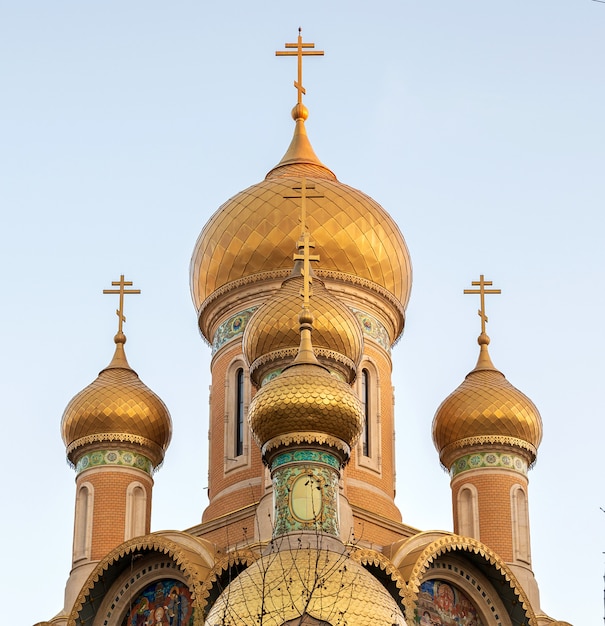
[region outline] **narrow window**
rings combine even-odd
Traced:
[[[477,496],[474,490],[469,486],[465,486],[460,491],[458,497],[458,510],[459,526],[456,532],[461,535],[469,537],[478,538],[478,523],[477,500]]]
[[[242,367],[236,371],[236,386],[235,409],[235,457],[243,455],[244,439],[244,373]]]
[[[370,418],[370,386],[369,373],[367,369],[362,369],[361,388],[361,400],[363,405],[364,415],[364,421],[362,435],[362,451],[364,456],[369,457],[371,449],[370,446],[370,433],[371,429]]]
[[[138,483],[133,483],[128,487],[127,494],[126,527],[125,528],[125,540],[146,534],[147,530],[147,513],[146,515],[147,501],[146,494],[144,488]]]
[[[76,499],[75,531],[74,534],[74,546],[73,555],[74,561],[81,559],[90,557],[90,540],[92,521],[92,494],[91,490],[87,485],[83,485],[78,491]]]
[[[513,538],[514,552],[515,559],[530,564],[531,560],[530,552],[529,521],[528,506],[526,493],[519,485],[515,485],[512,490],[512,508]]]

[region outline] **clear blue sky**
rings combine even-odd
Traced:
[[[223,201],[262,177],[283,155],[291,138],[295,61],[273,56],[298,29],[327,54],[305,62],[309,134],[317,155],[345,182],[370,194],[396,218],[411,251],[415,277],[405,334],[394,350],[398,465],[398,500],[405,522],[423,529],[452,528],[449,482],[431,442],[431,421],[437,407],[475,364],[479,329],[476,300],[461,291],[482,273],[503,291],[488,301],[492,359],[513,384],[530,396],[541,410],[545,434],[535,469],[530,473],[530,510],[534,568],[546,613],[579,626],[598,623],[603,617],[605,494],[603,489],[605,262],[603,227],[605,155],[605,5],[589,0],[488,2],[484,0],[280,2],[121,1],[0,0],[0,176],[2,305],[0,327],[4,471],[1,526],[5,543],[2,588],[11,590],[12,621],[24,625],[51,618],[60,608],[70,566],[75,476],[67,465],[58,426],[66,403],[110,361],[116,327],[115,300],[100,293],[123,273],[143,292],[127,301],[127,355],[140,377],[166,401],[174,420],[174,437],[163,468],[156,474],[153,529],[186,528],[198,523],[205,505],[209,353],[198,334],[188,286],[189,256],[202,225]]]

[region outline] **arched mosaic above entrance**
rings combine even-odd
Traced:
[[[143,589],[131,603],[131,607],[125,617],[122,626],[193,626],[193,611],[191,594],[188,588],[180,582],[173,579],[167,579],[151,583]]]
[[[458,588],[448,582],[437,580],[429,580],[422,583],[419,594],[415,617],[415,623],[424,626],[484,626],[475,607],[469,597]]]

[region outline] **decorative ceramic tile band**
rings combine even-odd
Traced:
[[[390,352],[390,342],[388,334],[385,328],[377,319],[363,311],[353,308],[351,309],[357,318],[365,335],[370,337],[388,352]]]
[[[90,468],[104,466],[119,466],[135,468],[151,475],[153,471],[153,467],[150,459],[140,454],[127,450],[105,450],[103,451],[96,451],[83,455],[78,461],[76,468],[76,473],[78,474]]]
[[[226,343],[233,338],[243,333],[244,329],[252,314],[258,307],[250,307],[236,314],[220,325],[215,334],[212,346],[212,356]]]
[[[272,380],[278,376],[283,372],[283,368],[278,368],[266,374],[261,383],[261,387]],[[333,369],[329,369],[330,374],[340,381],[346,382],[345,377],[339,372]],[[316,356],[319,356],[321,351],[315,348]],[[298,351],[298,348],[296,348],[295,355]]]
[[[272,468],[276,468],[287,463],[304,461],[311,462],[317,462],[326,464],[339,470],[340,463],[336,456],[324,451],[306,450],[296,450],[292,452],[285,452],[277,456],[272,462]]]
[[[522,474],[527,475],[528,466],[527,461],[520,456],[495,452],[478,452],[466,455],[457,459],[452,465],[450,471],[451,478],[463,472],[480,468],[505,468]]]

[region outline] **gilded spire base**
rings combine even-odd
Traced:
[[[307,364],[316,365],[328,371],[324,366],[319,363],[315,354],[311,339],[313,316],[309,309],[304,308],[299,317],[300,325],[300,343],[298,352],[292,364],[288,367],[299,364]]]
[[[488,346],[490,342],[489,336],[485,333],[481,333],[481,334],[478,338],[478,343],[480,347],[480,351],[477,363],[475,367],[472,371],[485,370],[493,370],[497,371],[491,360],[488,350]]]
[[[133,371],[128,362],[126,356],[124,346],[126,340],[126,336],[122,332],[118,332],[114,338],[116,345],[115,351],[112,359],[108,366],[103,371],[110,369],[127,369]]]

